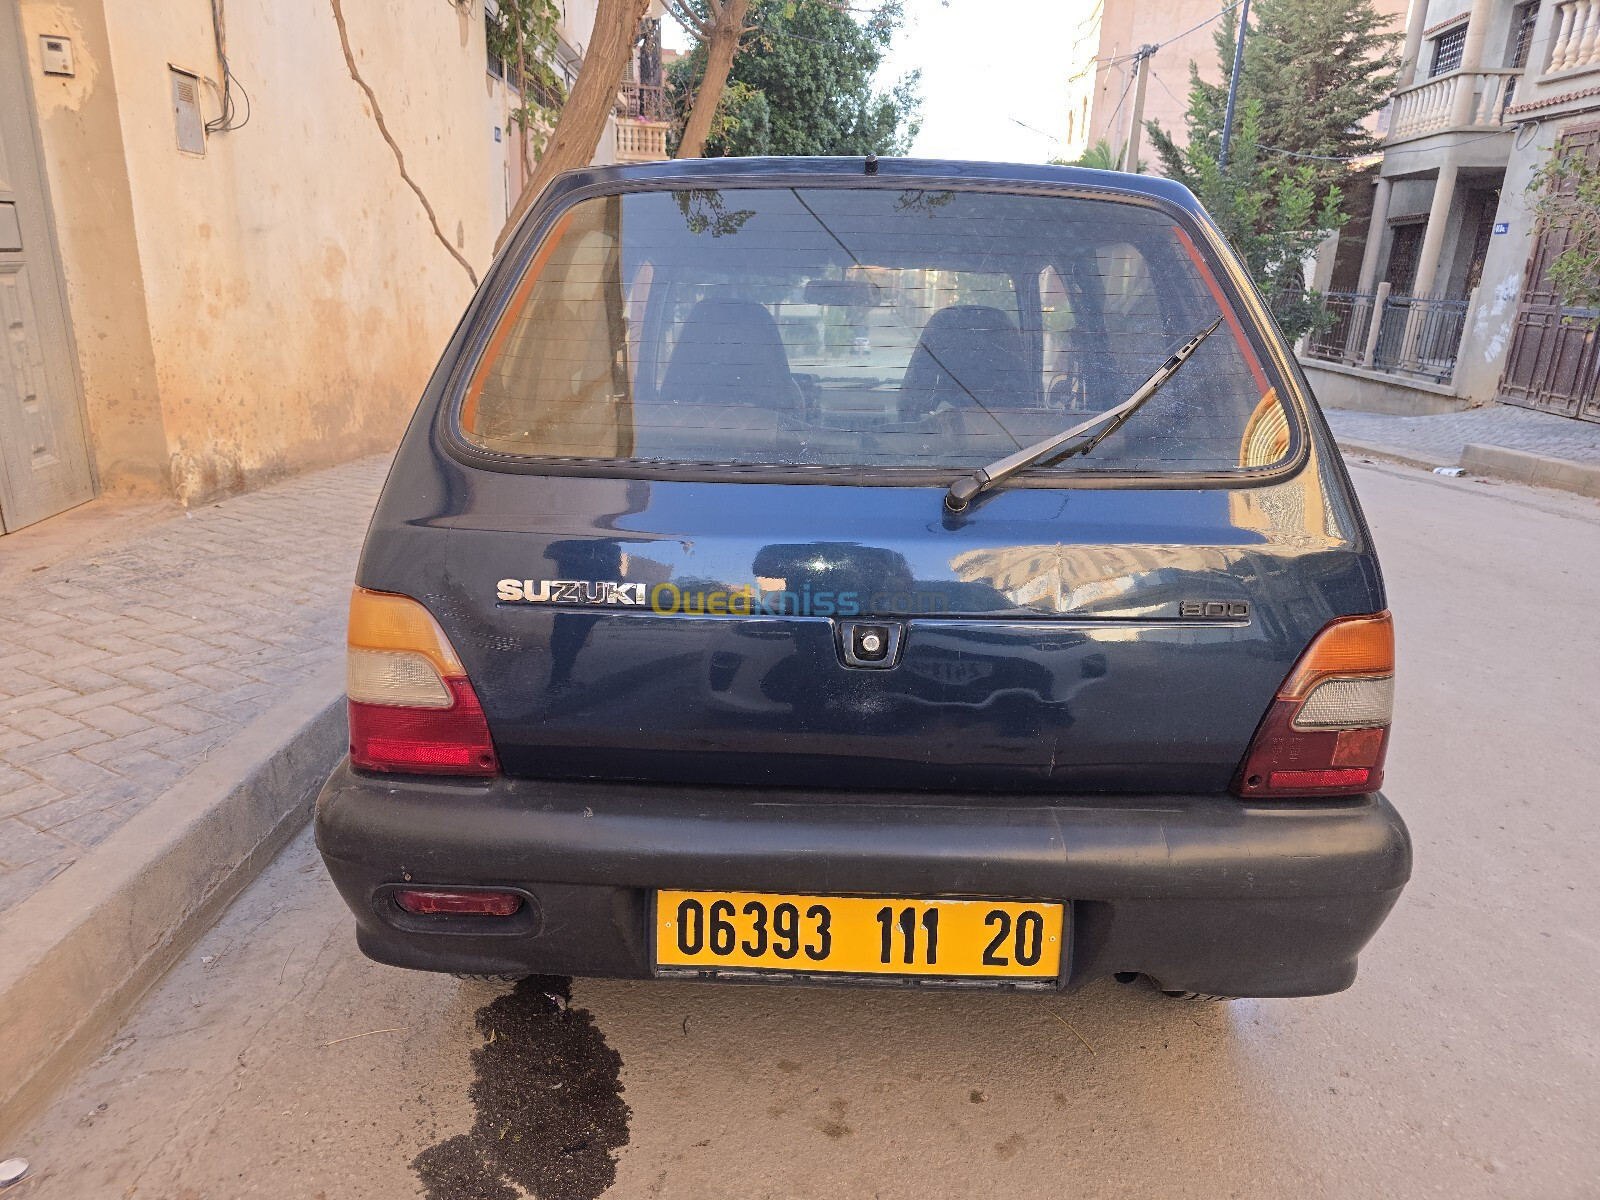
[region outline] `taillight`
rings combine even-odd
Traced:
[[[1381,786],[1392,708],[1394,661],[1393,629],[1390,615],[1386,613],[1336,619],[1319,632],[1289,674],[1257,730],[1234,781],[1234,794],[1252,798],[1343,796],[1373,791]]]
[[[481,776],[498,774],[498,762],[483,711],[461,663],[442,630],[424,606],[409,597],[357,588],[353,591],[349,619],[347,674],[351,762],[358,767],[373,771]]]

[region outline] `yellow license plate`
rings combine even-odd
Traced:
[[[656,899],[656,963],[658,967],[942,977],[1052,979],[1059,975],[1064,935],[1063,903],[871,897],[807,896],[762,893],[659,890]]]

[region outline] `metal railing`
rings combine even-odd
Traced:
[[[1465,329],[1471,298],[1392,295],[1386,282],[1373,293],[1329,292],[1320,299],[1324,319],[1302,340],[1300,351],[1302,358],[1343,364],[1390,374],[1403,374],[1437,383],[1451,382]]]
[[[636,121],[668,123],[672,120],[671,104],[665,88],[659,85],[646,85],[626,80],[619,88],[616,114],[620,117]]]
[[[1469,306],[1468,298],[1389,295],[1383,305],[1372,365],[1375,370],[1405,374],[1439,383],[1448,383],[1453,377]]]
[[[1376,297],[1374,293],[1328,292],[1322,296],[1323,320],[1305,336],[1305,356],[1318,359],[1355,365],[1362,361]]]

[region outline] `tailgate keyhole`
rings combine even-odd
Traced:
[[[897,663],[903,637],[903,625],[893,622],[850,621],[838,623],[837,642],[842,660],[847,666],[866,669],[885,669],[893,667]]]

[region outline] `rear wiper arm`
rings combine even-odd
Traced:
[[[950,484],[944,502],[946,508],[955,514],[964,511],[973,499],[1026,468],[1048,459],[1089,453],[1104,439],[1119,428],[1174,375],[1208,337],[1222,325],[1223,317],[1219,316],[1214,322],[1191,337],[1157,368],[1147,380],[1126,400],[1063,432],[1021,449],[970,474],[959,476]],[[1106,427],[1092,437],[1063,451],[1062,447],[1103,423]]]

